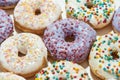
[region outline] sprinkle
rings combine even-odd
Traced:
[[[81,1],[82,0],[78,0],[76,1],[80,3]]]
[[[99,68],[102,68],[102,64],[99,64]]]

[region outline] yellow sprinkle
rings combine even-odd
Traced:
[[[114,3],[114,0],[109,0],[113,3]]]
[[[104,63],[104,61],[101,62]]]
[[[118,66],[120,67],[120,62],[118,62]]]
[[[110,8],[111,11],[114,11],[114,8]]]
[[[100,58],[100,56],[98,55],[96,55],[96,59]]]
[[[112,48],[108,48],[108,51],[112,50],[110,49]]]
[[[115,44],[117,42],[114,40],[111,41]]]
[[[118,75],[120,78],[120,73]]]
[[[103,39],[102,38],[101,35],[98,39],[99,40]]]
[[[74,68],[72,69],[76,71],[77,74],[79,72],[79,68]]]
[[[99,64],[99,68],[102,68],[102,64]]]
[[[60,74],[63,74],[63,72],[60,72]]]
[[[89,9],[92,11],[95,9],[93,8]]]
[[[35,78],[35,80],[44,80],[41,78]]]
[[[87,14],[90,14],[90,12],[87,12]]]
[[[120,44],[118,47],[120,48]]]
[[[111,73],[111,70],[108,70],[109,73]]]
[[[47,69],[50,70],[50,67]]]
[[[98,48],[98,52],[101,52],[101,48]]]
[[[81,14],[82,18],[84,15],[82,12]]]
[[[106,0],[103,0],[103,2],[106,2]]]

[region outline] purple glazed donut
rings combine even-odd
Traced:
[[[17,4],[19,0],[0,0],[0,8],[4,9],[13,8],[14,8],[16,4]]]
[[[120,6],[115,13],[113,19],[112,23],[114,27],[115,31],[119,32],[120,34]]]
[[[13,30],[13,27],[12,20],[5,11],[0,9],[0,43],[4,40],[9,37]]]
[[[91,44],[92,46],[93,41],[95,41],[96,37],[96,31],[92,29],[89,25],[84,22],[72,19],[63,19],[65,20],[61,20],[54,23],[48,26],[46,30],[45,31],[43,39],[45,43],[45,44],[49,51],[52,57],[59,60],[67,60],[79,63],[85,60],[87,57],[90,50]],[[74,38],[75,39],[71,42],[68,42],[64,39],[69,36],[73,36]]]

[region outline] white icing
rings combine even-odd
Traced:
[[[13,72],[17,74],[27,74],[33,72],[37,70],[42,66],[44,62],[42,62],[46,57],[47,59],[47,50],[42,40],[39,36],[29,33],[20,33],[22,34],[18,34],[14,36],[10,37],[1,44],[0,51],[0,61],[2,66],[9,71]],[[21,57],[18,56],[18,53],[19,51],[24,54],[26,54],[25,56]]]
[[[60,7],[61,6],[57,6],[52,0],[20,0],[20,1],[16,7],[14,11],[14,13],[15,21],[17,22],[22,26],[29,29],[36,30],[40,30],[46,28],[46,26],[47,26],[52,23],[59,18],[61,12]],[[35,16],[35,11],[36,9],[40,9],[41,13],[42,14],[36,15]]]
[[[27,80],[22,77],[11,73],[6,72],[5,74],[5,72],[1,72],[0,75],[0,80]]]

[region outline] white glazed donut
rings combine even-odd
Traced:
[[[26,77],[30,77],[34,75],[39,70],[45,66],[46,66],[47,62],[47,50],[42,40],[39,36],[29,33],[21,33],[19,34],[18,34],[14,36],[10,37],[4,41],[1,45],[0,50],[0,62],[3,69],[3,70],[12,72],[20,75]],[[24,56],[20,56],[20,52],[21,54],[25,54]]]
[[[0,80],[27,80],[22,77],[15,74],[10,73],[6,72],[5,74],[5,72],[1,72],[0,75]]]
[[[42,69],[37,75],[36,73],[36,79],[34,80],[90,80],[90,76],[89,78],[88,74],[84,68],[79,65],[78,64],[67,61],[62,61],[58,62],[54,62],[51,66],[51,64],[46,68]]]
[[[66,6],[67,15],[70,17],[71,17],[82,20],[89,23],[94,27],[92,28],[99,29],[104,27],[108,24],[109,24],[113,16],[114,12],[114,0],[66,0],[67,5]]]
[[[43,32],[46,27],[47,26],[55,21],[59,18],[61,13],[61,9],[59,5],[57,5],[57,3],[55,1],[51,0],[20,0],[20,1],[16,7],[14,11],[14,15],[16,26],[17,27],[23,31],[36,33],[38,34],[43,33]]]
[[[90,53],[89,60],[89,64],[92,70],[95,74],[96,75],[103,80],[119,80],[120,78],[120,35],[113,33],[115,32],[110,32],[110,33],[103,36],[101,36],[97,37],[97,39],[95,43],[94,43]]]

